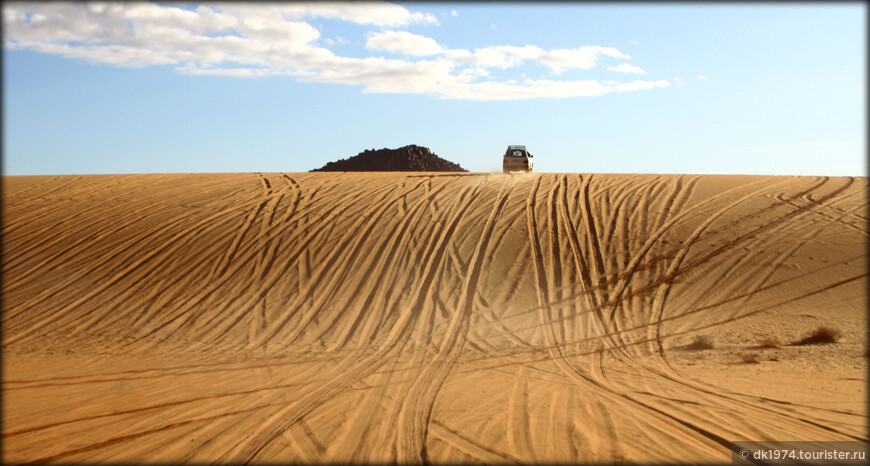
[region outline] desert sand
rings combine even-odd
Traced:
[[[867,440],[868,178],[590,174],[249,173],[3,177],[2,235],[2,454],[5,462],[487,462],[730,462],[732,440]],[[792,345],[820,326],[836,328],[843,337],[834,344]],[[691,344],[703,335],[714,347],[702,350]],[[773,348],[760,347],[768,338],[780,341]]]

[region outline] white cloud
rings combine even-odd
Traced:
[[[535,58],[539,61],[550,67],[554,73],[560,73],[567,68],[574,68],[587,69],[595,67],[600,56],[608,56],[620,58],[631,58],[614,48],[597,46],[584,46],[576,49],[559,49],[546,52]]]
[[[229,61],[240,63],[264,62],[265,55],[280,48],[299,47],[316,40],[320,34],[318,30],[305,22],[285,20],[270,7],[252,10],[247,14],[230,14],[231,4],[222,11],[203,6],[191,11],[175,7],[136,3],[104,5],[98,4],[36,3],[4,5],[4,36],[6,48],[29,49],[97,62],[129,66],[140,66],[157,64],[214,63]],[[42,19],[32,21],[38,14]]]
[[[682,81],[680,77],[675,77],[674,80],[674,84],[678,86],[683,84]]]
[[[460,63],[483,68],[497,68],[506,69],[518,65],[522,62],[521,58],[506,50],[501,47],[487,47],[485,48],[477,49],[473,52],[463,49],[456,49],[448,50],[444,52],[445,57]]]
[[[445,50],[445,56],[464,63],[476,66],[487,67],[508,68],[520,65],[527,61],[532,61],[540,63],[550,68],[554,74],[558,74],[569,68],[588,69],[594,67],[601,56],[608,56],[620,58],[631,58],[614,48],[595,46],[585,46],[574,49],[558,49],[546,51],[536,46],[529,45],[524,47],[510,46],[493,46],[476,49],[473,53],[463,49]]]
[[[284,4],[279,3],[274,6],[258,3],[250,4],[244,2],[235,4],[223,3],[217,3],[218,7],[226,11],[228,7],[233,11],[248,13],[268,8],[288,19],[297,19],[321,17],[351,22],[359,24],[368,24],[386,27],[404,26],[412,23],[435,24],[439,23],[436,17],[432,14],[419,12],[411,12],[399,5],[385,2],[290,2]]]
[[[639,67],[625,63],[615,67],[612,66],[607,68],[607,70],[620,72],[627,73],[642,74],[646,74],[646,71],[645,71]]]
[[[452,17],[457,17],[458,15],[458,14],[457,10],[453,9],[455,10],[451,10],[450,15]]]
[[[168,65],[185,74],[248,77],[283,75],[310,82],[353,84],[363,86],[363,92],[426,94],[445,99],[498,100],[589,96],[648,89],[670,85],[667,81],[600,82],[595,80],[540,80],[490,77],[489,69],[508,69],[529,63],[547,66],[555,76],[567,69],[591,69],[603,60],[631,58],[615,48],[598,46],[545,50],[535,45],[517,46],[497,45],[470,50],[445,48],[431,38],[393,28],[414,24],[438,24],[434,16],[387,3],[292,3],[282,4],[219,3],[214,6],[201,5],[193,9],[150,3],[89,4],[57,3],[3,4],[4,46],[128,67]],[[351,42],[339,37],[322,39],[320,31],[304,20],[319,17],[390,29],[367,34],[366,51],[399,53],[424,59],[415,61],[380,56],[356,57],[339,56],[325,46]],[[642,72],[640,68],[625,63],[607,68],[625,72]]]
[[[709,79],[707,77],[703,75],[699,75],[697,78],[698,80],[702,80],[705,81]]]
[[[620,83],[613,86],[612,89],[617,92],[624,92],[651,89],[657,87],[667,87],[671,84],[666,80],[648,81],[636,80],[629,83]]]
[[[418,56],[438,54],[442,51],[442,47],[433,39],[403,31],[385,31],[376,33],[369,33],[366,45],[366,49],[382,50],[401,53]]]
[[[324,43],[328,45],[344,44],[348,44],[351,42],[346,39],[340,36],[336,36],[334,39],[330,38],[324,39]]]
[[[470,83],[452,88],[443,89],[440,93],[435,94],[445,99],[484,100],[517,100],[537,98],[557,98],[598,96],[614,92],[623,92],[669,86],[668,82],[664,80],[656,81],[636,81],[629,83],[617,83],[609,82],[605,83],[595,80],[558,81],[550,80],[526,80],[524,84],[519,84],[491,82]]]
[[[190,67],[192,68],[185,68],[182,70],[185,74],[196,75],[211,75],[220,76],[243,77],[260,77],[281,74],[272,70],[261,68],[228,68],[222,69],[196,68]]]

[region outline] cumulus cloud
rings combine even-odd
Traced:
[[[341,20],[359,24],[389,27],[403,26],[414,23],[433,24],[440,24],[433,14],[418,12],[411,12],[400,5],[384,2],[289,2],[274,7],[285,17],[289,19],[302,19],[308,17],[314,18],[318,17]],[[261,10],[266,6],[258,3],[248,4],[243,2],[232,6],[237,12],[239,8],[255,10]],[[219,2],[218,6],[223,9],[227,4]]]
[[[335,38],[330,38],[324,39],[324,43],[328,45],[344,44],[348,44],[351,42],[346,39],[340,36],[336,36]]]
[[[596,66],[598,59],[602,56],[607,56],[619,58],[631,58],[614,48],[597,46],[585,46],[575,49],[559,49],[546,52],[537,59],[552,68],[555,73],[561,73],[564,69],[571,68],[589,69]]]
[[[709,79],[707,77],[703,75],[700,75],[696,78],[699,80],[703,80],[705,81]]]
[[[521,47],[513,46],[493,46],[476,49],[472,52],[462,49],[445,50],[445,56],[467,64],[482,67],[508,68],[520,65],[526,62],[537,62],[550,68],[554,74],[558,74],[569,68],[588,69],[594,67],[602,56],[607,56],[621,58],[631,58],[614,48],[595,46],[585,46],[574,49],[557,49],[546,51],[536,46],[529,45]]]
[[[463,49],[453,49],[444,51],[444,56],[459,63],[470,65],[481,68],[497,68],[506,69],[520,64],[522,59],[509,52],[499,47],[487,47],[478,49],[473,52]]]
[[[442,50],[441,46],[433,39],[404,31],[382,31],[384,32],[369,33],[365,48],[371,49],[402,53],[419,56],[431,55],[440,53]]]
[[[47,3],[4,3],[3,8],[4,46],[9,49],[28,50],[126,67],[173,66],[181,73],[193,75],[214,75],[255,78],[261,76],[283,75],[304,81],[361,85],[364,92],[426,94],[445,99],[499,100],[590,96],[668,86],[668,81],[599,82],[595,80],[528,79],[491,78],[490,69],[506,70],[529,63],[545,67],[554,77],[568,70],[588,70],[603,61],[624,60],[631,58],[615,48],[594,45],[547,50],[537,46],[494,45],[471,50],[446,48],[432,38],[398,29],[414,25],[438,25],[438,20],[428,13],[410,11],[399,5],[388,3],[302,3],[272,4],[222,3],[187,8],[153,3]],[[380,28],[367,34],[364,48],[375,56],[351,57],[337,55],[327,46],[354,43],[341,38],[322,38],[319,30],[306,21],[312,18],[327,18]],[[607,68],[626,73],[646,74],[639,67],[624,62]],[[405,57],[376,56],[380,51]]]
[[[620,72],[627,73],[642,74],[646,74],[646,71],[645,71],[639,67],[625,63],[618,66],[613,66],[607,67],[607,70]]]
[[[551,98],[584,97],[598,96],[614,92],[624,92],[670,86],[667,80],[649,81],[635,81],[628,83],[607,82],[603,83],[596,80],[575,80],[571,81],[537,80],[526,79],[522,84],[513,82],[491,82],[469,83],[451,88],[442,89],[433,93],[444,99],[484,100],[517,100],[539,98]]]
[[[626,92],[640,90],[651,89],[657,87],[667,87],[671,84],[665,80],[648,81],[638,80],[627,83],[621,83],[613,85],[612,89],[617,92]]]

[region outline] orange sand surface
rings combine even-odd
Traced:
[[[2,234],[2,455],[5,462],[488,462],[729,462],[732,440],[867,440],[868,178],[586,174],[252,173],[3,177]],[[836,344],[792,345],[822,325],[838,329],[842,337]],[[705,334],[714,347],[698,350],[691,342]],[[759,347],[768,338],[780,340],[776,348]]]

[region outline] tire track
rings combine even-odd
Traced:
[[[384,193],[383,197],[376,203],[379,207],[367,217],[359,216],[349,228],[350,232],[331,252],[320,266],[315,270],[311,281],[318,284],[326,280],[325,291],[320,294],[321,298],[315,298],[309,311],[301,317],[300,322],[293,328],[288,336],[281,338],[284,342],[291,343],[303,333],[318,315],[329,297],[336,293],[350,271],[348,266],[353,263],[360,252],[362,246],[387,210],[400,199],[401,195],[395,196],[388,201],[385,199],[397,189],[395,187]],[[272,324],[249,345],[255,347],[266,345],[269,340],[278,339],[278,334],[289,324],[289,319],[285,318]],[[349,265],[334,272],[331,270],[340,262]],[[349,254],[343,254],[346,249],[350,250]],[[360,235],[355,233],[361,229]],[[296,304],[290,304],[292,309]]]
[[[246,462],[254,460],[261,451],[290,426],[298,422],[327,400],[346,390],[356,381],[370,374],[386,361],[391,360],[402,347],[399,343],[409,330],[415,319],[416,312],[401,312],[387,335],[384,344],[379,347],[376,352],[357,361],[349,360],[341,364],[334,372],[337,376],[301,398],[289,406],[278,411],[261,423],[259,427],[224,456],[223,460],[231,459]],[[420,309],[429,293],[435,274],[447,248],[448,240],[452,236],[461,217],[470,204],[465,202],[468,195],[477,185],[468,185],[457,195],[457,205],[461,205],[454,214],[449,224],[443,230],[434,248],[430,248],[422,280],[418,285],[410,309]]]
[[[355,301],[348,304],[348,308],[353,309],[354,319],[337,319],[320,334],[324,338],[326,333],[335,330],[337,346],[342,347],[348,345],[353,335],[359,333],[362,340],[370,340],[374,337],[375,323],[381,316],[371,309],[383,309],[388,307],[383,288],[378,284],[385,280],[402,285],[402,278],[395,275],[399,251],[409,248],[409,233],[421,222],[424,206],[433,200],[447,185],[441,185],[440,187],[429,191],[407,209],[397,226],[373,248],[374,253],[369,254],[365,275],[370,280],[361,280],[359,284],[350,294]],[[361,296],[366,296],[361,304],[356,304]],[[419,183],[411,191],[419,189],[424,183]]]
[[[41,181],[34,183],[29,186],[12,193],[7,194],[5,191],[2,196],[7,199],[11,199],[19,197],[31,190],[60,179],[63,177],[59,176],[25,176],[23,177],[18,177],[19,180],[28,180],[28,181],[39,178],[46,178]],[[5,181],[4,191],[9,188],[9,181]]]
[[[189,234],[206,225],[227,215],[228,211],[222,210],[210,215],[179,231],[170,237],[169,240],[150,249],[140,257],[119,271],[111,275],[103,282],[91,287],[90,291],[63,307],[40,319],[38,314],[28,321],[23,321],[20,325],[28,327],[24,330],[7,336],[4,340],[4,346],[12,344],[51,323],[63,323],[62,317],[67,316],[66,322],[70,322],[67,314],[76,307],[104,292],[110,287],[122,279],[138,270],[152,259],[155,259],[156,264],[150,263],[151,268],[163,263],[171,257],[173,252],[178,250],[180,246],[179,241]],[[181,214],[165,222],[154,231],[158,231],[183,221],[188,214]],[[38,299],[27,303],[22,310],[22,312],[42,302],[50,296],[44,294]],[[142,241],[142,237],[132,244],[124,245],[124,249],[132,248],[137,243]],[[103,263],[98,263],[94,267],[99,268]],[[105,261],[111,260],[108,256]],[[248,201],[244,205],[252,202]],[[158,256],[165,252],[163,256]]]
[[[109,250],[106,239],[139,222],[148,221],[148,216],[142,216],[154,211],[153,206],[146,204],[139,208],[131,210],[125,204],[120,204],[114,208],[100,210],[100,206],[111,203],[107,201],[94,205],[88,210],[105,212],[98,217],[93,219],[81,215],[66,217],[52,225],[49,230],[58,232],[53,235],[46,235],[44,240],[32,243],[26,249],[22,249],[4,258],[3,269],[22,270],[3,285],[7,293],[13,293],[25,283],[34,281],[33,276],[47,273],[46,268],[54,269],[60,264],[87,263],[91,257]],[[93,227],[96,223],[105,223],[105,226],[84,234],[70,244],[65,244],[72,237]],[[37,263],[26,267],[23,262],[31,258],[40,256],[51,250],[56,250]],[[61,227],[69,220],[76,221],[65,229]],[[91,246],[84,249],[85,244]],[[111,252],[106,255],[111,257]],[[73,230],[79,226],[79,230]],[[236,191],[233,195],[240,193]],[[109,219],[107,223],[104,219]]]
[[[397,454],[399,461],[405,463],[414,462],[427,463],[427,435],[435,399],[461,352],[467,339],[467,331],[484,257],[500,214],[506,202],[511,189],[508,184],[504,184],[491,211],[470,262],[470,267],[464,281],[460,300],[447,329],[438,352],[415,382],[398,415],[398,426],[400,437],[397,447]]]
[[[549,359],[553,360],[569,379],[576,381],[582,387],[591,387],[593,392],[617,402],[642,410],[647,415],[648,423],[659,424],[654,419],[659,416],[667,423],[674,423],[671,428],[675,430],[679,426],[716,444],[723,448],[730,449],[730,440],[701,426],[681,419],[642,402],[629,395],[613,392],[599,382],[592,379],[567,361],[570,356],[557,352],[560,348],[555,335],[551,326],[545,326],[544,331]],[[540,309],[540,321],[547,321],[549,313],[548,283],[546,277],[546,270],[542,267],[543,255],[538,238],[535,216],[535,197],[540,183],[536,183],[530,193],[527,205],[527,215],[529,230],[529,236],[534,254]]]
[[[739,187],[720,194],[700,203],[694,205],[686,211],[681,213],[656,230],[644,243],[640,250],[633,256],[627,271],[617,273],[607,280],[599,284],[593,284],[589,282],[583,290],[565,297],[564,299],[572,299],[593,293],[600,288],[616,284],[613,298],[606,302],[602,303],[602,306],[611,307],[625,299],[621,297],[631,281],[636,278],[635,274],[640,271],[647,270],[661,262],[662,258],[655,258],[650,262],[643,264],[641,262],[649,252],[654,244],[661,239],[665,232],[677,222],[713,200],[717,200],[723,196],[735,192]],[[646,285],[630,293],[627,297],[639,296],[650,290],[650,286],[657,286],[665,280],[672,280],[688,270],[682,269],[681,273],[671,276],[659,276],[653,279]],[[537,313],[541,307],[535,308],[512,316],[508,318],[519,317],[529,313]],[[560,300],[551,300],[546,304],[551,306],[562,302]],[[673,251],[674,255],[681,250],[684,246]],[[584,267],[581,266],[581,270],[588,270],[588,266]],[[577,238],[572,233],[571,238]],[[758,192],[762,191],[766,188],[761,188]]]
[[[863,440],[863,410],[738,392],[681,373],[666,345],[707,329],[727,331],[832,297],[850,308],[865,297],[854,292],[867,280],[866,253],[853,245],[866,235],[854,227],[864,202],[862,179],[666,177],[538,174],[524,177],[357,175],[311,174],[252,174],[244,178],[176,176],[149,190],[152,178],[124,177],[80,180],[52,194],[44,206],[54,213],[14,232],[16,263],[3,263],[3,274],[29,271],[12,289],[4,287],[6,330],[20,337],[2,348],[16,362],[2,384],[8,404],[4,453],[16,461],[166,461],[445,462],[608,461],[725,459],[732,439],[748,436]],[[807,262],[800,251],[834,242],[848,247],[829,261]],[[27,269],[41,263],[58,273],[61,265],[84,275],[68,282],[39,286],[50,274]],[[164,249],[74,307],[97,284],[118,275],[156,247]],[[26,192],[21,198],[57,187],[63,178]],[[68,212],[96,205],[94,213],[71,219]],[[67,200],[68,187],[90,194]],[[263,334],[283,319],[287,323],[270,337]],[[69,369],[60,363],[72,348]]]
[[[478,461],[490,464],[513,463],[519,464],[521,461],[503,452],[501,452],[480,444],[469,438],[451,429],[437,420],[433,420],[430,427],[433,437],[446,443],[455,448],[459,451]]]
[[[182,328],[188,328],[195,323],[197,315],[190,312],[194,307],[206,302],[218,290],[227,282],[242,270],[243,266],[250,260],[251,254],[255,254],[256,249],[250,248],[251,253],[245,253],[246,261],[236,260],[228,271],[217,280],[208,284],[208,288],[202,292],[191,296],[177,309],[170,313],[166,313],[167,318],[163,323],[158,325],[142,337],[148,337],[161,332],[164,336],[153,343],[159,343],[167,339]],[[296,251],[284,262],[290,264],[294,263],[300,254],[307,249],[314,239],[320,235],[324,234],[323,225],[331,223],[329,219],[335,217],[349,208],[348,204],[336,204],[327,209],[316,221],[320,228],[305,232],[305,236],[298,241]],[[267,283],[263,284],[263,288],[270,288],[280,279],[281,275],[277,274]],[[293,225],[284,225],[282,229],[269,233],[273,235],[281,234],[285,229],[290,229]],[[376,190],[376,194],[381,194],[392,189],[388,186]],[[222,306],[230,306],[233,302],[224,302]],[[295,316],[288,313],[286,320]],[[238,297],[244,298],[246,294],[239,294]]]
[[[757,234],[785,221],[803,212],[811,207],[832,198],[842,192],[852,184],[851,178],[845,185],[826,195],[818,201],[814,201],[801,209],[790,212],[747,233],[727,242],[707,255],[691,263],[695,265],[705,262],[714,255],[718,255],[752,236]],[[726,212],[750,196],[746,196],[711,215],[695,229],[684,243],[684,247],[680,250],[671,262],[664,276],[673,277],[682,264],[692,244],[696,243],[702,233],[717,219]],[[663,316],[664,303],[666,299],[673,280],[666,280],[659,288],[653,300],[653,321],[660,322]],[[658,342],[657,347],[659,357],[663,357],[664,351],[662,345]],[[661,323],[655,326],[655,334],[658,338],[661,334]],[[828,181],[826,177],[818,187]],[[809,193],[815,189],[804,192]]]
[[[512,450],[513,456],[523,458],[532,458],[536,457],[532,441],[532,436],[530,428],[528,397],[528,386],[527,382],[519,378],[515,378],[514,385],[512,389],[507,410],[508,414],[507,429],[507,444]]]

